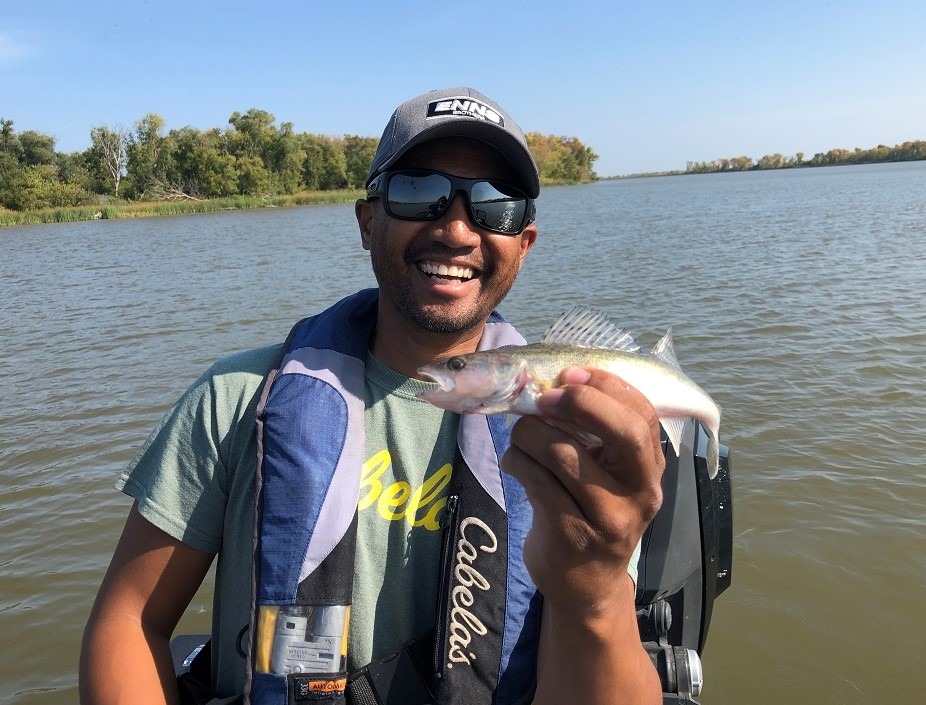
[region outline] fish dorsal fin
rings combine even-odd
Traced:
[[[681,368],[677,360],[674,350],[671,328],[669,328],[666,333],[656,344],[649,354],[662,362],[675,368],[680,370]]]
[[[584,347],[605,348],[630,352],[638,352],[640,348],[629,333],[600,311],[584,306],[577,306],[563,314],[549,327],[540,342],[545,344],[556,343],[573,345]]]

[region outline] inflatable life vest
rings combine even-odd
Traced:
[[[246,700],[257,705],[283,705],[300,702],[343,702],[356,678],[344,671],[362,458],[365,449],[364,416],[365,357],[376,320],[378,291],[371,289],[349,296],[322,313],[299,322],[290,333],[278,365],[268,375],[257,412],[259,454],[253,590]],[[417,642],[413,667],[422,687],[414,699],[436,703],[516,703],[531,691],[535,678],[541,603],[522,561],[523,543],[531,523],[531,510],[522,487],[498,467],[511,438],[502,416],[464,415],[460,419],[457,456],[446,509],[439,597],[433,637]],[[494,313],[486,325],[479,349],[525,342],[513,327]],[[400,697],[379,691],[379,702],[391,702]],[[391,661],[391,656],[369,666],[375,672]],[[358,679],[361,691],[371,690],[369,679]]]

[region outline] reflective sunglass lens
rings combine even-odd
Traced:
[[[416,220],[428,220],[438,218],[444,210],[451,192],[451,182],[445,177],[438,174],[414,175],[399,173],[391,176],[389,180],[387,194],[389,208],[395,217]]]
[[[401,171],[389,174],[386,189],[387,211],[395,218],[417,221],[437,219],[442,216],[455,194],[461,190],[465,191],[473,221],[482,228],[505,234],[517,234],[527,222],[528,197],[518,189],[503,183],[484,180],[468,179],[423,170],[419,171]]]
[[[524,195],[511,188],[504,185],[480,180],[472,185],[470,193],[470,201],[475,221],[480,225],[489,229],[510,234],[519,232],[523,223],[527,205],[527,201]]]

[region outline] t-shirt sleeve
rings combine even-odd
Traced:
[[[239,460],[237,448],[248,447],[240,438],[254,432],[254,408],[265,375],[279,351],[279,345],[222,358],[193,383],[161,420],[133,460],[115,483],[115,487],[135,499],[142,516],[173,537],[194,548],[209,553],[216,553],[221,549],[226,508],[233,476]]]
[[[208,371],[189,388],[168,412],[148,438],[138,454],[118,479],[115,486],[136,500],[141,515],[173,537],[201,551],[216,553],[221,546],[224,509],[227,499],[227,483],[226,470],[220,460],[211,377]]]

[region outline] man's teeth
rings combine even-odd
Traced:
[[[467,280],[472,279],[474,275],[473,269],[467,267],[449,266],[443,264],[419,263],[419,269],[426,274],[444,277],[452,277]]]

